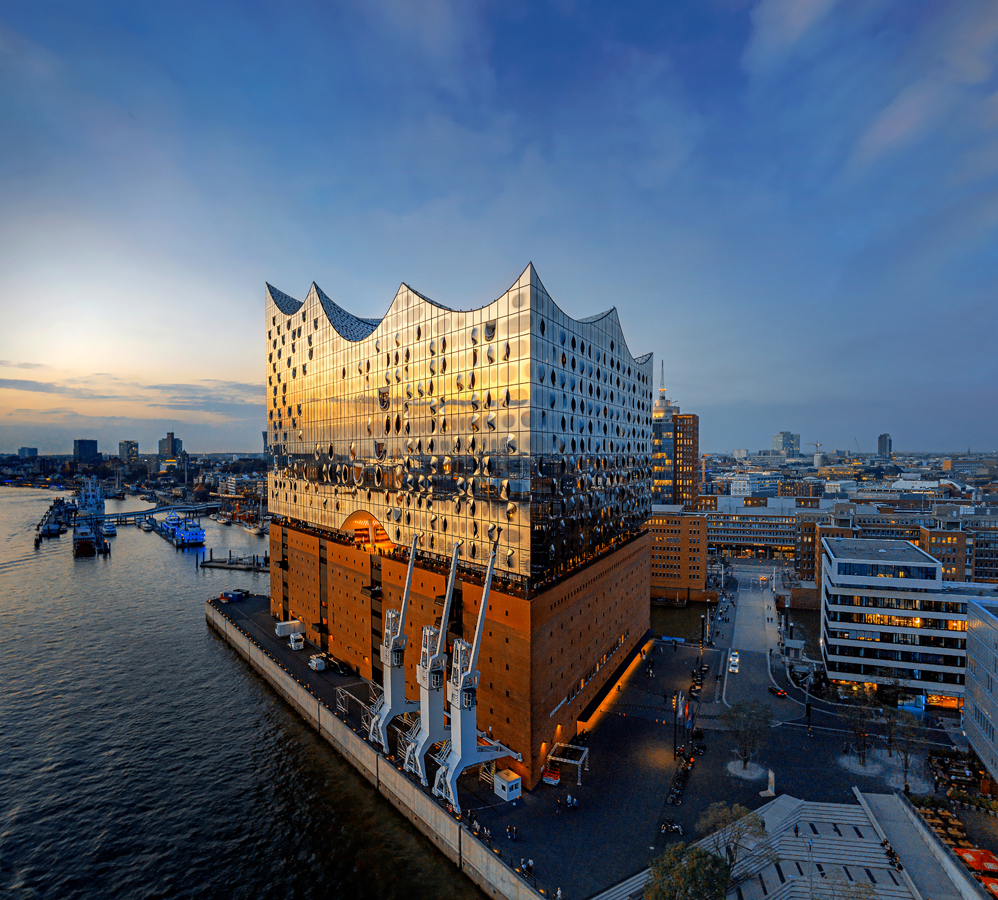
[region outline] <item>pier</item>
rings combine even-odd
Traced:
[[[270,559],[269,554],[257,555],[257,554],[238,556],[229,551],[227,559],[213,559],[213,550],[209,548],[209,558],[200,560],[199,568],[207,568],[266,573],[270,572]]]

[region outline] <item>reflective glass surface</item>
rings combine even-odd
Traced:
[[[267,285],[266,331],[268,439],[275,461],[269,477],[270,511],[290,520],[348,532],[369,527],[374,538],[407,545],[414,532],[423,532],[422,551],[448,558],[455,539],[462,539],[462,567],[484,568],[493,536],[500,535],[497,570],[528,588],[564,574],[640,528],[651,511],[651,355],[633,359],[626,345],[615,310],[578,322],[557,308],[530,265],[512,288],[488,306],[467,311],[449,310],[402,285],[383,320],[361,319],[340,308],[313,284],[303,303]]]

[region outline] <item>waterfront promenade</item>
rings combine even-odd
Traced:
[[[532,858],[538,887],[551,895],[560,887],[565,900],[590,898],[646,868],[667,844],[681,837],[659,832],[660,818],[665,815],[683,824],[685,841],[695,836],[695,823],[709,804],[720,800],[756,808],[763,802],[764,774],[769,767],[775,769],[777,792],[817,801],[852,802],[854,784],[864,791],[883,791],[887,786],[883,778],[849,770],[840,765],[843,731],[837,722],[823,722],[813,739],[803,742],[803,728],[795,722],[771,728],[756,758],[762,776],[743,777],[734,761],[733,741],[718,727],[723,701],[704,705],[707,751],[697,762],[679,807],[665,802],[676,766],[673,758],[672,691],[688,687],[691,669],[699,660],[698,647],[646,644],[653,666],[649,676],[646,662],[637,657],[610,691],[598,714],[591,721],[588,737],[589,767],[578,787],[573,767],[563,767],[560,787],[541,784],[514,805],[502,803],[475,775],[466,775],[460,782],[465,829],[473,818],[492,832],[493,853],[512,863]],[[336,710],[336,688],[351,685],[361,697],[367,692],[363,680],[308,669],[309,651],[295,652],[275,635],[267,597],[252,597],[239,604],[209,603],[323,704]],[[712,667],[706,681],[713,684],[726,650],[705,650],[704,662]],[[506,825],[516,825],[518,837],[515,844],[505,838]],[[567,812],[567,794],[579,799],[579,809]],[[750,602],[745,608],[757,616],[765,611]],[[427,802],[440,805],[425,791]],[[383,758],[380,765],[395,765]]]

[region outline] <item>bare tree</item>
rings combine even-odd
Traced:
[[[814,879],[814,887],[812,895],[816,900],[875,900],[876,892],[871,884],[856,882],[850,882],[839,873],[829,875],[823,875]]]
[[[696,823],[697,832],[706,836],[705,843],[713,853],[727,861],[733,871],[744,854],[759,845],[766,835],[764,822],[757,814],[738,804],[729,805],[721,800],[710,805]]]
[[[918,749],[919,737],[918,729],[919,725],[918,721],[912,713],[903,710],[898,713],[897,734],[897,747],[902,764],[905,794],[909,793],[908,777],[913,757]]]
[[[866,756],[870,742],[870,733],[873,716],[873,707],[864,699],[850,706],[844,714],[849,728],[853,735],[853,745],[861,765],[866,766]]]
[[[882,726],[889,757],[892,757],[897,735],[898,713],[898,703],[900,694],[903,689],[903,683],[895,676],[882,686],[880,693],[883,698],[883,713]]]
[[[759,745],[772,720],[771,707],[758,701],[743,701],[735,704],[725,710],[721,717],[721,722],[735,737],[738,756],[742,762],[743,770],[747,769],[749,760],[758,750]]]

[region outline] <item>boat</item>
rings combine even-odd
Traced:
[[[103,537],[115,536],[117,533],[116,525],[110,521],[106,521],[101,524],[100,532]]]
[[[217,520],[220,524],[227,526],[231,526],[232,522],[231,518],[227,514],[219,513]]]
[[[74,529],[73,542],[73,548],[74,556],[79,557],[86,557],[95,556],[96,552],[96,541],[93,529],[87,524],[81,524]]]
[[[199,546],[203,546],[205,542],[205,532],[200,526],[189,520],[182,520],[181,525],[174,530],[171,539],[178,548]]]
[[[185,520],[180,517],[176,512],[171,512],[163,522],[162,527],[164,529],[168,536],[172,536],[177,529],[181,528]]]
[[[140,526],[144,532],[151,532],[154,528],[154,524],[150,517],[142,520],[141,519]]]
[[[40,536],[45,537],[57,537],[60,533],[60,526],[58,522],[50,519],[40,528]]]
[[[259,524],[251,523],[247,522],[244,526],[244,530],[248,533],[260,536],[264,534],[263,528]]]
[[[82,485],[77,503],[77,515],[83,517],[103,515],[105,510],[105,503],[100,481],[96,476],[85,476]]]

